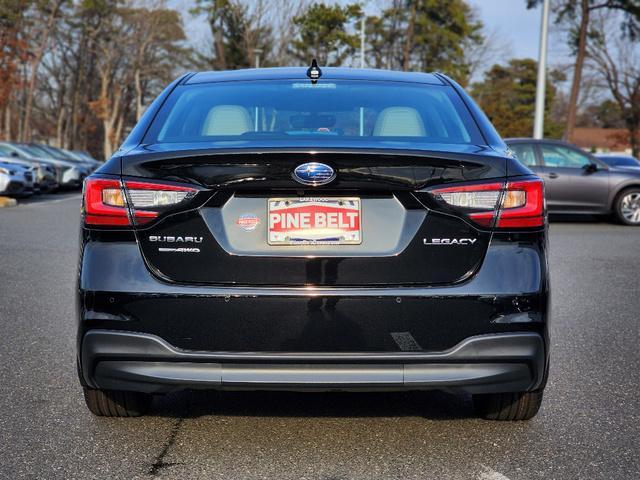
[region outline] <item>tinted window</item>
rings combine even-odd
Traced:
[[[52,155],[46,150],[45,149],[38,146],[28,145],[30,146],[24,145],[19,146],[24,150],[31,154],[35,156],[44,157],[51,157]]]
[[[25,150],[18,146],[11,144],[7,145],[2,145],[3,151],[12,156],[18,156],[22,157],[25,156],[29,156],[28,152],[25,151]]]
[[[144,143],[211,142],[247,141],[258,140],[263,143],[273,140],[307,137],[320,144],[324,140],[339,138],[355,142],[418,142],[468,144],[480,144],[484,142],[471,116],[459,97],[451,87],[445,86],[391,82],[347,81],[323,82],[313,85],[307,81],[255,81],[251,82],[227,82],[193,85],[183,85],[176,88],[155,118]]]
[[[47,158],[51,156],[47,154],[46,153],[46,152],[39,150],[39,149],[24,145],[20,145],[15,147],[20,151],[25,153],[28,155],[35,157],[40,157]]]
[[[527,166],[536,166],[537,163],[535,149],[532,144],[514,144],[510,146],[511,150],[515,153],[518,160],[523,164]]]
[[[544,160],[545,165],[549,167],[581,168],[591,163],[592,163],[588,156],[572,149],[563,146],[553,145],[541,145],[541,150]]]
[[[0,146],[0,155],[5,156],[11,156],[12,150],[5,146],[1,145]]]

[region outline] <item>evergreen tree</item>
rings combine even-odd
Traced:
[[[502,136],[507,137],[531,136],[533,131],[537,73],[537,62],[531,59],[512,59],[507,66],[495,65],[485,73],[484,82],[476,83],[472,86],[472,94]],[[556,92],[556,88],[551,81],[547,83],[545,105],[545,137],[556,138],[560,136],[562,131],[562,126],[550,119],[550,111]]]
[[[293,20],[299,29],[297,37],[292,40],[292,55],[304,64],[310,63],[312,58],[316,58],[321,66],[339,66],[350,56],[354,55],[359,44],[359,35],[355,33],[349,33],[349,30],[356,31],[350,26],[359,19],[362,14],[360,6],[355,4],[345,6],[335,5],[327,5],[323,3],[313,3],[300,15]]]

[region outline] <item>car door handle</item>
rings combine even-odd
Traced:
[[[554,179],[558,178],[559,175],[556,173],[552,172],[548,174],[548,176],[550,179]]]

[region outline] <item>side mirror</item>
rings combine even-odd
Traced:
[[[583,167],[586,173],[593,173],[599,170],[599,168],[597,164],[593,163],[589,163]]]

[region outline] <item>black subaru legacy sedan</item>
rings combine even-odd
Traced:
[[[546,217],[542,181],[515,159],[482,112],[461,88],[445,75],[333,68],[285,68],[186,74],[167,87],[151,106],[115,155],[84,182],[78,305],[77,368],[88,408],[98,416],[135,416],[145,413],[153,396],[184,389],[330,391],[442,390],[471,395],[480,415],[493,420],[525,420],[535,416],[541,403],[549,363]]]

